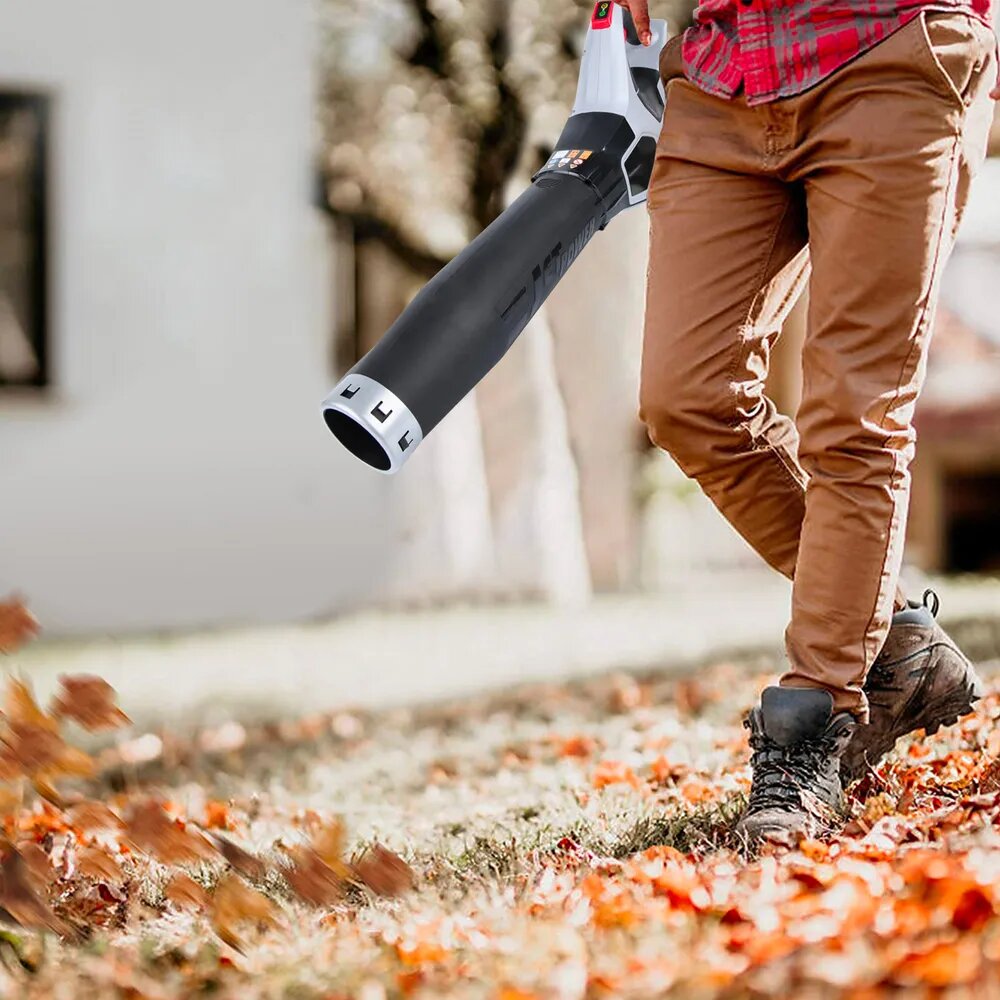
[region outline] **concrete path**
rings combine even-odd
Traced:
[[[788,584],[770,574],[729,577],[673,595],[603,597],[582,608],[554,608],[541,605],[474,606],[409,612],[371,612],[326,623],[226,631],[188,636],[112,639],[81,642],[39,642],[7,662],[30,679],[42,697],[52,690],[60,673],[95,673],[105,678],[119,690],[121,704],[141,726],[160,721],[202,723],[235,716],[257,718],[351,706],[372,708],[458,696],[527,681],[551,680],[621,669],[662,669],[676,671],[741,652],[779,653],[789,600]],[[1000,584],[940,584],[946,620],[1000,618]]]

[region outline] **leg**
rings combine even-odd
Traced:
[[[961,14],[927,20],[921,17],[803,98],[798,109],[807,137],[789,174],[805,182],[813,266],[810,325],[804,352],[804,398],[799,413],[800,459],[809,478],[787,645],[791,668],[781,683],[789,687],[823,687],[833,695],[835,708],[867,717],[862,684],[888,632],[902,553],[909,493],[909,465],[916,442],[911,418],[923,379],[941,271],[948,256],[973,171],[984,153],[990,108],[987,93],[993,78],[993,41],[989,30]]]
[[[751,109],[700,93],[684,81],[671,83],[668,108],[650,191],[651,242],[639,412],[654,443],[671,453],[686,474],[696,479],[724,515],[769,564],[790,577],[794,573],[804,502],[804,477],[797,461],[797,435],[792,421],[778,413],[763,391],[770,348],[808,276],[802,197],[799,189],[758,173],[760,162],[753,147],[760,131]]]

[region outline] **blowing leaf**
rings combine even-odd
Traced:
[[[238,872],[245,877],[253,879],[263,878],[267,871],[267,866],[255,855],[240,847],[227,838],[220,835],[214,835],[210,837],[226,861]]]
[[[39,623],[19,598],[11,598],[0,603],[0,652],[9,654],[14,652],[36,635],[39,630]]]
[[[61,689],[52,702],[52,714],[57,717],[72,719],[90,731],[119,728],[130,724],[130,719],[115,703],[115,691],[108,682],[99,677],[91,675],[62,675],[60,679]]]
[[[397,855],[381,845],[376,844],[363,855],[355,865],[355,873],[358,879],[379,895],[389,897],[399,896],[415,884],[415,875],[410,866]]]
[[[18,924],[29,927],[47,928],[62,934],[64,928],[35,887],[30,868],[18,851],[10,847],[0,864],[0,904]]]
[[[169,864],[188,864],[211,859],[216,856],[216,852],[204,837],[171,819],[159,802],[148,800],[134,807],[126,822],[128,839],[139,850]]]
[[[242,950],[242,941],[239,935],[240,930],[247,925],[252,925],[259,929],[277,925],[278,911],[274,903],[261,893],[247,885],[238,875],[229,874],[218,883],[213,898],[212,923],[220,938],[232,947]]]

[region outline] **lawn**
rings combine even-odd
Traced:
[[[742,716],[775,663],[712,665],[688,680],[627,676],[532,688],[434,707],[378,713],[341,711],[274,723],[242,726],[236,719],[186,733],[114,729],[112,740],[95,750],[85,730],[120,726],[110,691],[93,680],[69,684],[49,710],[35,707],[27,687],[8,681],[0,771],[5,777],[0,995],[48,998],[213,996],[380,999],[385,997],[554,998],[880,995],[900,988],[991,996],[1000,993],[1000,746],[1000,694],[995,687],[970,719],[931,738],[902,742],[891,759],[854,788],[844,835],[746,858],[730,834],[750,782]]]

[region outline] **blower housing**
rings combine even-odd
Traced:
[[[389,475],[399,470],[435,426],[472,390],[505,354],[591,239],[622,211],[645,202],[666,98],[659,74],[659,57],[667,37],[666,21],[652,21],[653,44],[642,47],[630,14],[611,0],[599,0],[591,17],[573,110],[555,150],[524,193],[424,287],[382,339],[335,387],[322,405],[326,425],[345,448],[370,467]]]

